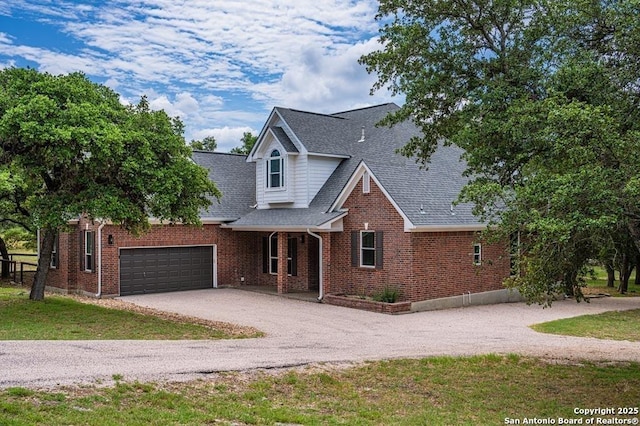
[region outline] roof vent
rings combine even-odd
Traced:
[[[450,206],[450,212],[452,216],[455,216],[454,204],[452,203]]]
[[[420,214],[425,215],[426,213],[424,209],[424,207],[422,203],[420,206]]]
[[[365,128],[363,125],[361,131],[361,136],[360,140],[357,141],[360,143],[365,142]]]

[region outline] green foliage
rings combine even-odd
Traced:
[[[423,137],[410,140],[401,152],[428,165],[428,159],[441,141],[463,147],[470,181],[458,201],[475,203],[475,213],[490,224],[495,238],[505,240],[516,233],[520,235],[519,265],[524,273],[510,281],[532,300],[549,304],[551,294],[566,293],[580,298],[581,270],[590,258],[598,258],[603,247],[613,247],[629,237],[640,250],[640,87],[637,80],[640,68],[640,20],[640,5],[637,1],[603,2],[505,1],[497,2],[422,1],[381,1],[377,20],[384,22],[380,37],[384,48],[360,58],[369,71],[379,74],[374,90],[387,87],[394,93],[405,93],[406,104],[382,123],[390,125],[410,118],[422,129]]]
[[[144,230],[150,215],[164,220],[198,223],[198,210],[209,205],[208,195],[219,195],[214,185],[208,181],[206,171],[190,162],[190,149],[184,143],[181,121],[168,117],[164,111],[151,111],[145,97],[137,105],[123,106],[117,94],[105,87],[91,82],[81,73],[57,76],[40,73],[34,70],[10,68],[0,71],[0,124],[1,160],[3,165],[20,168],[26,179],[38,181],[42,187],[29,205],[37,225],[42,228],[56,228],[65,224],[68,219],[85,212],[94,217],[108,218],[133,231]]]
[[[594,315],[586,315],[570,318],[557,320],[534,325],[531,328],[537,331],[546,333],[613,340],[640,341],[640,330],[637,325],[640,318],[640,310],[636,310],[607,312]]]
[[[231,338],[258,337],[259,333],[253,333],[242,330],[233,334],[223,329],[165,319],[155,316],[139,314],[131,311],[114,309],[83,303],[62,296],[52,296],[42,303],[34,303],[28,299],[21,289],[0,287],[0,340],[132,340],[220,339]]]
[[[389,303],[394,303],[398,301],[400,297],[400,293],[398,289],[394,287],[390,287],[386,286],[383,290],[373,295],[372,299],[375,301]]]
[[[233,148],[230,152],[232,153],[239,154],[248,155],[251,151],[256,142],[258,137],[253,135],[251,132],[244,132],[242,139],[241,137],[242,146]]]
[[[207,171],[192,162],[190,148],[184,143],[182,122],[168,117],[164,111],[151,111],[144,96],[137,105],[123,106],[117,94],[104,86],[93,83],[80,73],[55,76],[29,69],[8,68],[0,71],[0,167],[8,170],[10,176],[18,176],[28,189],[24,206],[33,225],[44,230],[43,250],[32,296],[41,300],[55,231],[83,213],[93,218],[109,219],[135,234],[148,228],[150,216],[170,222],[199,223],[199,211],[210,204],[210,197],[219,197],[219,192],[207,176]]]
[[[0,233],[1,237],[5,242],[9,250],[22,250],[35,251],[37,247],[36,235],[20,227],[14,226]]]
[[[217,147],[217,143],[214,136],[206,136],[202,141],[196,140],[192,140],[190,144],[192,149],[195,150],[211,151],[215,151]]]
[[[88,386],[57,391],[38,390],[31,393],[0,391],[0,424],[80,424],[84,425],[197,424],[412,425],[490,425],[505,424],[505,418],[576,418],[574,407],[625,407],[640,398],[640,366],[635,363],[609,365],[550,363],[514,355],[487,355],[463,358],[442,357],[410,360],[396,360],[373,362],[354,368],[330,369],[261,374],[257,372],[220,374],[206,380],[176,383],[155,383],[123,382],[120,375],[115,386]],[[616,389],[611,392],[594,392],[594,389]]]

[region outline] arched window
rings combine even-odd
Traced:
[[[278,150],[274,149],[271,153],[269,158],[267,161],[267,188],[279,188],[284,187],[284,159]]]

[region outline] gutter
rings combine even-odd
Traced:
[[[96,295],[95,294],[96,298],[100,298],[102,294],[102,228],[106,225],[106,221],[99,221],[100,223],[99,228],[98,226],[96,241],[97,239],[97,252],[98,286],[98,291]]]
[[[323,279],[323,266],[322,262],[323,258],[322,256],[323,250],[323,241],[321,236],[310,231],[310,229],[307,229],[307,233],[312,236],[319,240],[319,292],[318,301],[322,301],[324,296]]]

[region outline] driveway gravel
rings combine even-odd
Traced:
[[[302,366],[317,363],[352,363],[366,360],[443,355],[501,354],[514,353],[571,362],[582,360],[603,361],[640,361],[640,342],[614,341],[543,334],[530,330],[529,325],[550,320],[613,310],[640,309],[640,298],[605,298],[579,304],[572,300],[560,301],[545,309],[520,303],[479,306],[392,316],[232,289],[212,289],[125,297],[120,300],[138,305],[184,315],[254,327],[265,332],[267,337],[255,339],[206,341],[0,341],[0,388],[16,386],[41,388],[75,384],[110,383],[115,374],[127,380],[152,381],[163,380],[178,381],[195,379],[226,371],[244,371]]]

